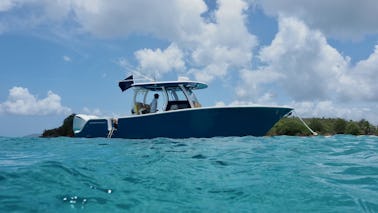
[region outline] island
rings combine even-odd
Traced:
[[[44,131],[41,136],[42,137],[72,137],[74,136],[73,129],[73,121],[75,114],[72,114],[70,115],[64,119],[63,124],[59,127],[52,129],[44,130]]]
[[[352,135],[378,135],[378,126],[375,126],[369,123],[367,120],[363,119],[359,121],[347,120],[340,118],[305,118],[304,121],[314,131],[321,135],[349,134]],[[285,135],[298,136],[308,136],[313,135],[303,124],[297,117],[288,117],[282,119],[273,126],[267,134],[269,136]]]

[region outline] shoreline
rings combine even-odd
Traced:
[[[319,134],[319,136],[330,136],[343,134],[350,135],[373,135],[378,136],[378,126],[375,126],[369,123],[367,120],[363,119],[359,121],[346,120],[341,118],[305,118],[303,119],[310,128]],[[313,136],[309,130],[304,126],[298,118],[294,117],[289,117],[287,118],[283,118],[279,121],[269,130],[265,136],[280,136],[284,135],[291,136]],[[44,131],[39,137],[45,138],[54,137],[58,137],[62,136],[67,137],[73,137],[74,135],[72,127],[73,119],[76,114],[72,114],[65,118],[61,126],[56,128],[44,130]]]

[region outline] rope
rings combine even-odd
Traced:
[[[298,115],[296,112],[297,111],[293,111],[295,114],[298,119],[299,117],[299,119],[310,132],[315,136],[319,135],[318,134],[318,133],[314,131],[307,125],[303,119],[299,116]]]

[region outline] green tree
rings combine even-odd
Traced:
[[[370,124],[367,120],[363,119],[359,121],[358,124],[359,127],[362,132],[362,134],[369,135],[367,134],[371,134],[374,132],[371,132],[371,128],[372,129]]]
[[[275,129],[275,134],[282,135],[289,135],[293,136],[300,135],[309,135],[310,133],[301,122],[297,119],[289,118],[285,118],[287,119],[282,119],[281,122],[279,122]]]
[[[309,126],[313,131],[320,133],[324,132],[324,127],[321,121],[319,120],[321,119],[314,118],[312,119],[311,120]]]
[[[346,127],[345,129],[345,133],[347,134],[358,135],[360,134],[360,129],[358,125],[354,122],[349,122]]]
[[[334,132],[337,134],[344,134],[345,132],[345,130],[347,123],[344,119],[339,118],[337,119],[336,120],[334,124]]]

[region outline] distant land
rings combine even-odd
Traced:
[[[58,137],[63,136],[68,137],[72,137],[74,136],[73,129],[73,119],[75,115],[76,114],[72,114],[70,115],[64,119],[63,124],[59,127],[53,129],[45,130],[44,131],[41,136],[42,137]]]
[[[374,126],[364,119],[357,121],[347,120],[339,118],[307,118],[303,120],[308,124],[309,127],[320,135],[350,134],[353,135],[378,135],[378,126]],[[267,134],[267,136],[289,135],[290,136],[312,136],[311,132],[307,129],[299,119],[295,117],[289,117],[282,119],[273,126]],[[58,137],[62,136],[69,137],[74,137],[73,128],[73,119],[76,114],[72,114],[64,119],[63,124],[59,127],[52,129],[46,130],[42,133],[41,137]]]
[[[40,137],[41,135],[42,134],[35,133],[33,134],[31,134],[23,136],[25,138],[31,138]]]
[[[378,135],[378,126],[375,126],[369,123],[367,120],[363,119],[359,121],[346,120],[341,118],[306,118],[302,120],[304,120],[312,130],[316,132],[320,135],[350,134],[351,135]],[[304,136],[308,136],[312,135],[311,133],[303,124],[297,117],[289,117],[282,119],[273,126],[267,134],[269,136],[281,135]]]

